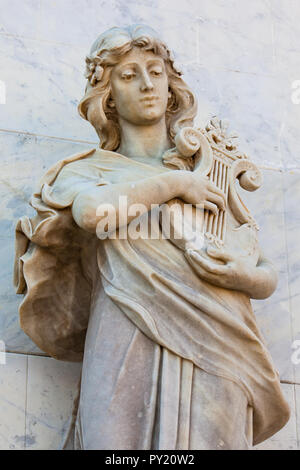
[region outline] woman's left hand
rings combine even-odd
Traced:
[[[277,276],[272,264],[262,258],[256,265],[251,257],[236,257],[223,250],[216,250],[208,247],[207,253],[211,259],[203,256],[200,251],[188,250],[184,254],[200,278],[216,286],[239,291],[246,293],[253,298],[267,298],[274,290],[277,283]]]

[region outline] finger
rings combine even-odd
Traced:
[[[210,191],[209,191],[207,196],[207,200],[213,203],[218,205],[220,209],[225,210],[225,204],[224,197],[222,197]]]
[[[217,205],[208,201],[204,201],[203,206],[204,204],[204,208],[214,213],[214,215],[217,215],[218,213],[218,209]]]
[[[233,261],[233,256],[223,250],[218,250],[211,248],[207,248],[207,254],[213,258],[215,259],[219,259],[225,262],[229,262]]]
[[[187,253],[191,260],[193,261],[203,269],[208,272],[214,274],[224,274],[225,270],[224,269],[224,265],[218,265],[208,260],[194,250],[188,250]]]
[[[190,250],[189,250],[185,252],[185,257],[187,258],[189,263],[193,269],[194,269],[198,276],[207,281],[211,282],[215,281],[215,280],[217,276],[214,274],[204,269],[189,255],[188,251],[192,251]]]
[[[210,181],[208,184],[207,189],[217,194],[223,198],[225,203],[225,196],[223,191],[219,188],[212,182]]]
[[[224,279],[220,276],[216,275],[205,270],[200,267],[200,266],[193,262],[189,259],[189,262],[193,270],[196,272],[197,276],[203,280],[213,284],[216,285],[218,284],[218,279]]]

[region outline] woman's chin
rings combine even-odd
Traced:
[[[164,116],[164,112],[163,114],[154,109],[147,109],[149,110],[145,110],[140,116],[138,122],[139,125],[145,125],[154,124],[160,120]]]

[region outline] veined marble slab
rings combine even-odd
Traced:
[[[288,171],[296,169],[300,169],[300,157],[299,134],[300,110],[300,103],[292,102],[293,94],[296,90],[292,89],[292,85],[296,80],[298,81],[297,90],[297,99],[300,100],[300,62],[299,58],[300,54],[298,52],[298,66],[296,66],[291,70],[289,75],[285,77],[283,88],[285,92],[286,97],[284,101],[284,110],[283,112],[279,135],[279,148],[284,168]]]
[[[81,372],[81,364],[74,364],[47,358],[14,354],[6,354],[6,364],[0,364],[0,450],[22,450],[26,449],[55,450],[61,447],[63,438],[67,428]]]
[[[0,130],[11,130],[24,131],[42,135],[52,136],[87,141],[97,141],[96,133],[89,124],[80,117],[77,111],[77,106],[84,93],[85,85],[85,80],[84,76],[85,66],[84,58],[87,51],[81,48],[62,44],[50,44],[29,39],[10,37],[0,34],[0,58],[1,66],[0,79],[6,83],[6,104],[0,106]]]
[[[27,409],[26,410],[26,449],[37,450],[56,450],[61,448],[64,437],[68,427],[73,405],[73,401],[76,395],[81,372],[81,364],[73,363],[63,362],[48,358],[29,356],[28,361]]]
[[[207,121],[207,118],[216,115],[221,119],[229,121],[229,130],[237,132],[241,143],[240,148],[249,155],[256,164],[276,168],[283,168],[285,164],[280,147],[282,121],[284,116],[287,96],[283,93],[282,77],[256,76],[249,74],[204,68],[195,63],[185,66],[185,75],[188,79],[187,82],[196,94],[199,103],[198,120],[203,127]]]
[[[298,0],[273,0],[270,4],[271,12],[273,20],[274,36],[274,44],[277,49],[288,51],[296,51],[300,52],[299,33],[299,4]]]
[[[40,8],[41,0],[24,0],[21,2],[18,0],[1,0],[0,34],[2,33],[10,35],[24,36],[33,37],[37,36],[40,12]]]
[[[6,354],[6,361],[4,365],[2,359],[0,363],[0,450],[25,450],[25,418],[26,396],[27,370],[27,356],[23,355]],[[0,358],[3,359],[3,354]]]

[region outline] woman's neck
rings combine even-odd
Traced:
[[[146,162],[152,164],[161,163],[162,156],[165,151],[172,147],[172,144],[168,136],[165,118],[164,116],[161,120],[154,124],[143,126],[134,125],[120,118],[119,117],[119,122],[121,130],[121,143],[119,148],[117,151],[123,155],[138,161]]]

